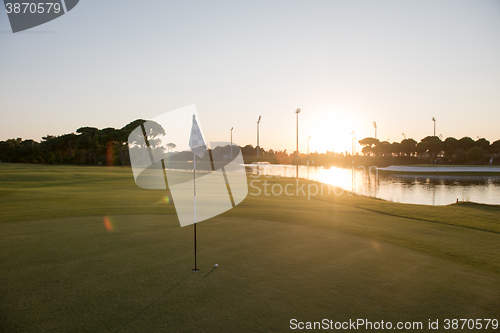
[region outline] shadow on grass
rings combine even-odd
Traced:
[[[204,279],[210,275],[210,274],[216,270],[215,266],[214,268],[207,273],[202,279]]]
[[[156,303],[171,291],[189,277],[190,277],[192,273],[190,273],[181,280],[178,282],[159,297],[147,306],[141,311],[133,317],[128,321],[118,328],[115,332],[119,332],[120,331],[130,323],[138,317],[153,305]]]

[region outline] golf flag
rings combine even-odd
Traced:
[[[196,224],[197,220],[196,213],[196,156],[202,158],[206,151],[206,145],[205,143],[194,114],[193,115],[193,121],[190,138],[189,145],[194,154],[193,168],[194,170],[193,184],[194,188],[194,256],[195,268],[191,271],[199,271],[196,264]]]
[[[195,106],[191,105],[161,115],[136,127],[130,134],[128,140],[128,145],[134,180],[139,187],[146,189],[168,189],[175,204],[175,210],[181,227],[187,226],[207,220],[229,210],[244,200],[248,193],[247,176],[241,151],[238,146],[233,144],[233,159],[229,160],[223,153],[225,148],[228,153],[230,142],[217,142],[211,141],[205,135],[203,125],[197,113]],[[187,168],[191,170],[190,174],[186,172],[179,172],[177,165],[171,161],[184,161]],[[176,143],[179,152],[169,152],[169,143]],[[210,149],[215,148],[222,153],[209,156]]]
[[[189,145],[194,154],[201,158],[203,157],[206,151],[206,145],[205,143],[197,122],[194,114],[193,116],[193,123],[192,125],[190,138]]]

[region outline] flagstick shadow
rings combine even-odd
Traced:
[[[215,267],[205,275],[202,279],[204,279],[209,275],[217,269]]]
[[[147,306],[141,311],[128,321],[116,330],[115,332],[119,332],[121,330],[130,323],[138,317],[143,313],[149,308],[156,303],[162,298],[166,295],[176,287],[184,281],[189,277],[190,277],[192,273],[190,273],[181,280],[175,284],[175,285],[170,288],[163,294],[162,295]]]

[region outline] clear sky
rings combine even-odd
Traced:
[[[492,141],[500,139],[500,0],[387,1],[157,1],[81,0],[77,7],[60,18],[25,32],[11,34],[6,12],[0,11],[0,140],[19,137],[39,140],[46,134],[58,135],[71,132],[82,126],[120,127],[137,118],[150,119],[170,110],[196,103],[205,134],[213,141],[229,141],[230,128],[234,127],[234,142],[256,145],[256,120],[261,115],[261,147],[295,151],[295,109],[301,108],[300,120],[299,150],[307,150],[307,137],[312,135],[311,150],[350,151],[352,130],[358,139],[374,135],[373,120],[378,123],[378,139],[400,141],[403,133],[417,140],[433,133],[432,116],[437,118],[437,133],[445,137],[480,136]]]

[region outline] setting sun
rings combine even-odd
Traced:
[[[352,141],[353,135],[356,139],[355,154],[356,151],[360,152],[357,142],[359,138],[352,134],[353,130],[356,134],[357,129],[358,129],[355,123],[353,113],[346,110],[334,109],[336,110],[331,110],[319,112],[307,130],[308,136],[311,136],[310,143],[310,152],[320,152],[333,151],[338,153],[347,152],[350,154],[352,149]]]

